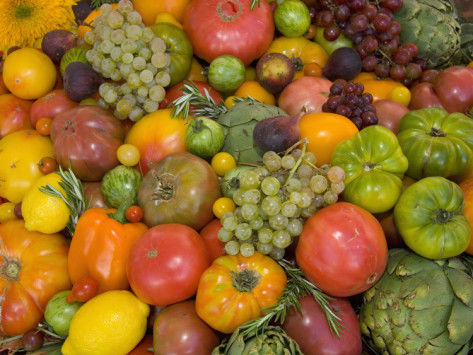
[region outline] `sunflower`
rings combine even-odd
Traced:
[[[77,0],[0,0],[0,50],[6,52],[10,47],[17,46],[24,47],[29,46],[33,46],[47,33],[52,30],[59,29],[66,29],[71,30],[75,23],[72,6],[76,4]]]

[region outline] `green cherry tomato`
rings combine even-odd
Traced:
[[[245,66],[241,60],[231,55],[223,55],[214,59],[211,63],[208,70],[208,79],[211,86],[217,90],[227,94],[235,91],[245,80]]]
[[[53,329],[55,333],[61,336],[67,336],[69,332],[70,323],[74,315],[83,303],[77,302],[68,303],[66,300],[67,296],[72,293],[69,289],[58,293],[51,298],[46,307],[44,315],[46,321]]]
[[[274,19],[276,28],[286,37],[298,37],[304,35],[310,27],[311,21],[309,10],[303,2],[299,0],[287,0],[278,5],[274,13]]]

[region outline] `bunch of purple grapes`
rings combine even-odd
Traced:
[[[403,82],[405,85],[409,85],[421,76],[426,64],[424,60],[414,58],[417,54],[417,46],[411,43],[401,45],[400,33],[401,25],[394,19],[393,12],[402,8],[402,0],[319,0],[320,8],[315,17],[316,26],[324,28],[324,36],[327,41],[335,41],[342,33],[352,40],[362,60],[364,71],[373,72],[380,78],[390,77],[394,80]]]
[[[378,124],[378,119],[375,108],[372,104],[374,99],[370,93],[364,93],[364,88],[363,84],[359,83],[348,82],[342,79],[338,79],[331,85],[329,97],[322,107],[323,112],[329,112],[338,114],[347,117],[356,125],[359,130],[367,126]]]

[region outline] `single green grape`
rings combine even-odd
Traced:
[[[311,205],[312,201],[312,197],[308,194],[304,192],[301,193],[301,198],[297,206],[303,209],[307,208]]]
[[[279,260],[283,258],[285,253],[285,249],[278,248],[274,246],[269,255],[274,259],[277,260]]]
[[[259,203],[261,196],[261,194],[259,190],[257,189],[251,189],[246,191],[245,190],[243,197],[244,203],[248,203],[255,204]]]
[[[274,233],[272,242],[275,247],[279,248],[284,249],[290,246],[292,239],[288,231],[284,230],[279,230]]]
[[[294,217],[296,214],[298,209],[297,205],[289,201],[287,201],[283,203],[281,210],[281,214],[286,217]]]
[[[270,216],[269,220],[269,224],[272,229],[277,230],[282,230],[286,228],[288,223],[288,218],[285,216],[281,214],[276,214],[278,215]]]
[[[269,216],[273,216],[278,214],[280,211],[281,207],[281,203],[279,199],[275,197],[269,196],[267,196],[262,200],[261,207],[264,213],[265,213]]]
[[[303,227],[303,223],[300,219],[296,218],[294,218],[289,220],[288,224],[286,229],[291,236],[294,237],[298,236],[302,233]]]
[[[248,223],[239,223],[235,230],[235,236],[240,240],[244,241],[248,240],[251,236],[252,234],[252,230]]]
[[[255,249],[253,245],[249,243],[242,243],[240,247],[240,251],[241,255],[245,257],[249,257],[253,255],[255,251]]]
[[[263,228],[258,231],[258,240],[262,243],[271,243],[273,236],[273,232],[268,228]]]
[[[302,164],[298,167],[297,172],[298,176],[301,178],[306,178],[310,179],[312,177],[313,173],[314,172],[312,167],[306,164]]]
[[[271,176],[263,179],[261,183],[261,189],[264,194],[268,196],[272,196],[276,195],[279,191],[281,185],[277,178]]]
[[[272,250],[273,249],[273,245],[269,243],[265,243],[259,242],[257,244],[257,251],[264,255],[268,255]]]
[[[263,227],[264,223],[263,219],[261,217],[257,216],[256,218],[252,219],[249,223],[251,228],[256,231],[260,230]]]
[[[222,226],[223,228],[228,231],[234,231],[236,228],[238,224],[238,220],[237,217],[232,214],[230,217],[223,219],[223,215],[221,220]],[[229,212],[228,212],[226,213],[231,213]]]
[[[292,177],[286,181],[286,188],[288,192],[299,191],[302,189],[302,184],[300,180],[296,178]]]
[[[322,175],[316,175],[311,178],[310,185],[311,190],[316,194],[321,194],[325,192],[327,190],[328,186],[328,182],[327,178]]]
[[[256,204],[246,203],[241,206],[241,212],[242,216],[245,220],[250,221],[258,217],[259,208],[258,207]]]
[[[282,168],[287,169],[291,169],[295,166],[296,160],[292,155],[286,155],[281,158],[281,164]]]
[[[244,193],[245,191],[241,188],[240,188],[236,190],[233,195],[233,201],[234,201],[236,205],[241,206],[244,204]]]
[[[240,178],[240,187],[244,189],[254,189],[258,188],[259,184],[259,175],[252,170],[249,170],[242,174]]]
[[[274,172],[280,169],[281,169],[281,157],[274,152],[270,151],[265,153],[264,154],[262,159],[265,166],[270,172]]]
[[[240,249],[240,243],[235,240],[231,240],[226,243],[224,248],[225,252],[229,255],[236,255],[239,253]]]
[[[232,232],[227,230],[223,228],[221,228],[218,232],[218,236],[219,240],[223,242],[227,242],[231,240],[233,237],[233,236]]]
[[[292,203],[297,205],[301,200],[302,196],[300,192],[294,191],[289,194],[289,201]]]

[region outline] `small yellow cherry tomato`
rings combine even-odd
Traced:
[[[120,163],[126,166],[134,166],[139,163],[140,157],[140,153],[137,147],[131,144],[123,144],[118,148],[117,153],[117,157]]]
[[[216,217],[220,219],[226,212],[232,212],[234,211],[236,207],[232,199],[231,199],[227,197],[221,197],[214,202],[213,207],[213,212]]]
[[[162,12],[164,13],[160,13],[156,16],[155,23],[155,24],[160,23],[168,23],[172,24],[176,26],[182,30],[183,28],[182,24],[178,22],[176,18],[171,14],[166,12]]]
[[[14,212],[15,204],[11,202],[6,202],[0,205],[0,223],[3,223],[9,220],[12,220],[17,218]]]
[[[241,97],[246,97],[250,96],[255,99],[263,103],[270,105],[275,105],[276,102],[275,97],[256,81],[252,80],[243,82],[241,86],[238,88],[234,94],[234,96]]]
[[[214,170],[218,176],[224,176],[226,172],[235,168],[236,166],[236,162],[232,155],[228,153],[224,152],[219,152],[212,158],[211,165]]]
[[[407,107],[409,105],[411,98],[411,94],[408,88],[403,86],[399,86],[401,87],[396,87],[391,91],[389,95],[389,99],[397,102],[402,105]]]
[[[233,100],[237,97],[233,95],[232,95],[230,96],[229,96],[225,99],[224,103],[227,109],[230,109],[237,103]]]

